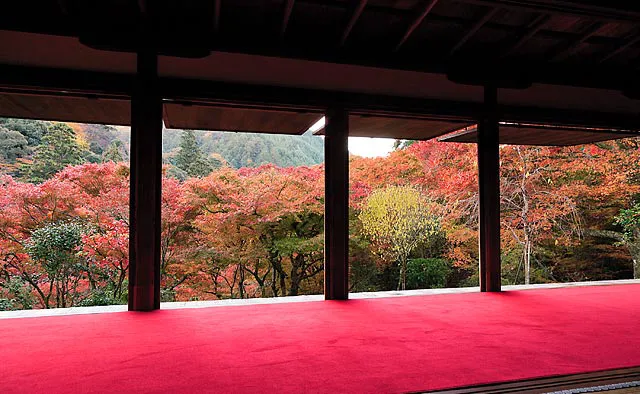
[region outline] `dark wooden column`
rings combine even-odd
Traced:
[[[161,172],[162,158],[161,153],[162,131],[162,101],[159,93],[157,69],[157,54],[153,48],[142,48],[137,55],[137,74],[131,104],[132,117],[130,163],[131,172],[130,197],[129,293],[129,311],[148,311],[160,308],[160,245],[161,223]]]
[[[349,227],[348,219],[349,179],[348,131],[348,113],[343,108],[330,108],[327,112],[325,118],[325,223],[325,263],[324,267],[325,281],[325,300],[348,300],[348,263],[349,245],[348,241]]]
[[[497,292],[501,290],[500,232],[499,141],[499,117],[497,103],[497,88],[493,86],[484,86],[484,109],[478,124],[478,161],[479,183],[479,244],[480,266],[480,285],[481,291]]]

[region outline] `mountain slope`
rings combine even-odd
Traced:
[[[322,137],[260,134],[211,131],[195,131],[197,143],[205,156],[217,160],[221,158],[234,168],[255,167],[265,164],[273,164],[283,167],[320,164],[324,159],[324,146]],[[103,155],[114,141],[122,141],[122,157],[126,159],[128,155],[130,135],[130,127],[89,124],[69,123],[75,132],[79,142],[87,151],[88,161],[100,161]],[[30,150],[38,145],[50,122],[43,121],[0,118],[0,125],[11,131],[17,131],[27,139]],[[168,161],[177,154],[183,130],[165,129],[163,133],[163,154]]]
[[[201,149],[206,156],[218,155],[223,157],[229,165],[236,168],[245,167],[255,167],[270,163],[283,167],[320,164],[324,160],[324,146],[322,137],[312,136],[297,136],[207,131],[200,131],[195,133]],[[165,130],[163,134],[163,153],[170,153],[178,149],[182,132],[178,130]]]

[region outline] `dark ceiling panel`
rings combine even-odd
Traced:
[[[296,112],[280,110],[256,108],[242,108],[218,105],[200,104],[191,104],[187,105],[176,103],[164,103],[164,119],[166,127],[174,129],[184,129],[264,133],[301,135],[322,116],[320,114],[311,112]]]
[[[588,129],[557,127],[542,125],[527,125],[501,124],[499,135],[499,143],[509,145],[554,146],[570,146],[588,144],[603,141],[634,137],[640,137],[640,133],[636,132],[620,130]],[[469,129],[438,139],[444,142],[473,143],[477,143],[477,128],[474,127]]]
[[[8,93],[0,93],[0,116],[7,117],[57,121],[64,121],[84,123],[92,123],[116,125],[130,125],[130,101],[122,99],[89,98],[78,96],[54,95],[39,95]]]
[[[415,140],[428,140],[460,129],[471,125],[472,124],[458,121],[435,119],[424,119],[359,115],[349,115],[349,136],[356,137],[387,138]],[[324,134],[324,130],[321,130],[315,134],[321,135]]]

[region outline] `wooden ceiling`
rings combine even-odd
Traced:
[[[11,0],[0,4],[0,29],[79,38],[82,43],[93,48],[133,53],[142,14],[152,20],[154,38],[161,54],[183,57],[204,57],[212,51],[252,54],[448,74],[467,81],[475,79],[478,72],[499,80],[506,85],[516,83],[552,83],[637,90],[628,83],[634,81],[640,55],[640,3],[622,0],[558,1],[546,0],[352,0],[168,0],[158,1],[140,0],[96,1],[72,0]]]
[[[570,146],[588,144],[604,141],[625,138],[640,137],[640,132],[617,130],[558,127],[547,125],[531,125],[509,124],[501,123],[499,133],[499,143],[510,145],[553,146]],[[440,138],[439,141],[446,142],[469,143],[477,143],[478,134],[476,125],[465,130]]]
[[[186,129],[245,132],[287,134],[300,135],[306,132],[322,115],[318,113],[255,108],[242,108],[217,105],[164,103],[164,121],[166,127],[176,129]]]
[[[167,128],[178,129],[207,130],[301,135],[306,132],[323,115],[317,111],[301,110],[275,110],[271,108],[239,107],[225,105],[164,102],[163,119]],[[116,125],[130,125],[131,106],[129,99],[108,99],[88,97],[76,94],[40,95],[9,92],[0,92],[0,116],[4,117]]]
[[[623,0],[331,0],[92,0],[11,0],[0,3],[0,91],[64,94],[71,90],[80,96],[64,100],[75,107],[44,97],[33,107],[24,106],[24,98],[1,98],[3,116],[34,117],[117,124],[128,123],[128,105],[108,95],[130,95],[135,68],[135,55],[142,19],[150,21],[150,35],[159,53],[159,84],[164,99],[193,103],[191,109],[166,108],[167,122],[184,127],[254,129],[258,119],[267,124],[259,128],[298,134],[309,119],[294,108],[302,102],[313,114],[338,101],[354,114],[360,111],[374,118],[352,119],[352,134],[426,139],[432,130],[449,131],[448,124],[435,124],[437,119],[456,119],[463,125],[478,117],[483,84],[498,85],[503,121],[598,128],[637,129],[640,125],[640,3]],[[197,101],[225,102],[224,115],[208,116],[214,109]],[[84,96],[99,100],[100,107],[84,101]],[[264,111],[253,114],[248,103]],[[431,123],[429,128],[422,127],[427,118]],[[274,111],[264,119],[266,109]]]
[[[130,116],[131,110],[130,101],[126,99],[111,99],[88,97],[80,95],[37,95],[0,92],[0,116],[7,117],[61,121],[70,121],[84,123],[92,123],[118,125],[129,125],[131,121]]]
[[[415,140],[427,140],[458,130],[462,128],[472,126],[469,122],[451,120],[433,119],[420,119],[383,116],[360,115],[356,114],[349,116],[349,136],[356,137],[389,138]],[[315,133],[317,135],[324,135],[324,128]]]

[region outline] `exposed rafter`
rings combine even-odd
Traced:
[[[213,28],[215,33],[218,33],[220,28],[221,5],[221,0],[215,0],[214,5],[214,15]]]
[[[145,0],[138,0],[137,2],[139,10],[141,15],[146,15],[148,12],[147,1]]]
[[[525,33],[512,45],[506,50],[502,53],[501,57],[505,57],[511,54],[536,35],[539,31],[543,29],[551,19],[550,15],[542,14],[537,17],[528,25]]]
[[[289,23],[290,18],[293,8],[294,4],[294,0],[286,0],[284,6],[283,18],[280,32],[280,36],[282,37],[284,36]]]
[[[69,14],[69,8],[67,2],[67,0],[57,0],[58,6],[60,10],[63,15],[68,16]]]
[[[619,46],[615,49],[608,53],[603,57],[599,61],[600,64],[612,58],[640,42],[640,32],[636,32],[628,37],[623,44]]]
[[[342,35],[339,46],[344,46],[344,45],[350,34],[353,28],[360,17],[365,7],[369,0],[360,0]]]
[[[580,36],[573,41],[566,47],[554,55],[551,60],[556,61],[564,59],[576,53],[582,44],[600,30],[605,23],[599,22],[593,22],[586,27],[583,31]]]
[[[476,33],[501,9],[499,8],[492,8],[479,20],[474,24],[471,28],[456,44],[449,52],[449,56],[453,55]]]
[[[421,11],[414,20],[408,28],[403,36],[394,49],[394,51],[398,51],[401,47],[407,40],[415,30],[422,22],[425,18],[431,11],[438,1],[439,0],[427,0],[424,5]]]
[[[631,3],[627,1],[624,2],[619,0],[610,1],[604,0],[595,1],[573,0],[564,0],[560,1],[556,0],[457,0],[463,3],[479,5],[490,7],[498,7],[515,10],[525,11],[555,15],[565,15],[576,16],[603,21],[614,21],[637,22],[640,18],[640,9],[635,2]],[[634,6],[629,7],[630,3]]]

